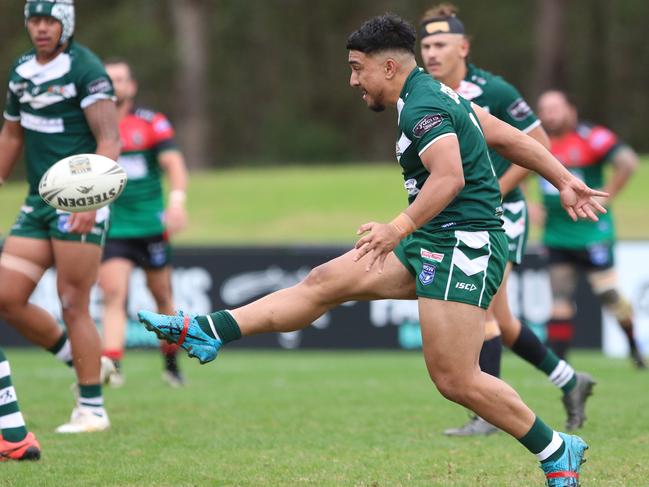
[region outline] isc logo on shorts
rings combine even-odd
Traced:
[[[460,282],[456,283],[455,288],[458,289],[465,290],[470,292],[476,290],[477,286],[471,283],[467,283]]]

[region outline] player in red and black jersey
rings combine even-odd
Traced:
[[[128,174],[129,180],[120,198],[112,205],[111,223],[100,272],[99,281],[104,297],[104,355],[113,360],[119,371],[108,379],[112,386],[120,386],[124,379],[119,366],[123,354],[125,329],[127,319],[125,310],[129,278],[135,266],[144,268],[148,288],[161,312],[173,314],[174,310],[172,298],[169,235],[177,232],[185,226],[187,218],[185,207],[187,173],[183,156],[174,140],[174,128],[162,113],[136,107],[133,102],[138,89],[131,66],[123,59],[106,60],[106,70],[114,84],[117,104],[122,152],[118,161]],[[165,360],[164,379],[172,386],[182,385],[183,381],[176,360],[177,347],[162,343],[161,347]],[[162,181],[163,171],[169,179],[170,192],[166,209],[164,203]]]
[[[577,270],[585,271],[590,285],[604,307],[614,315],[627,336],[634,364],[641,369],[646,367],[633,335],[633,311],[630,303],[620,292],[614,268],[614,256],[615,230],[611,211],[600,216],[598,222],[574,222],[563,217],[558,193],[547,182],[542,181],[543,201],[545,212],[543,241],[549,252],[551,285],[553,296],[553,311],[548,327],[548,341],[560,356],[565,355],[573,335],[573,320],[576,309],[574,299]],[[600,201],[607,208],[628,182],[638,163],[638,156],[611,131],[605,127],[579,121],[576,108],[564,92],[553,90],[542,94],[538,101],[538,114],[551,140],[551,152],[576,176],[592,188],[600,188],[609,193],[609,197]],[[605,179],[604,169],[607,163],[614,165],[611,178]]]

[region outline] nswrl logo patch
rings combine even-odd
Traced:
[[[426,286],[432,283],[434,279],[436,270],[436,266],[432,265],[433,264],[424,263],[422,269],[421,273],[419,275],[419,279],[422,285]]]

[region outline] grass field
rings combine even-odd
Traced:
[[[252,244],[349,243],[355,240],[355,232],[360,224],[370,220],[389,221],[407,204],[399,167],[395,164],[351,164],[331,166],[282,167],[204,172],[191,174],[188,206],[191,220],[189,228],[177,237],[177,244]],[[619,237],[623,239],[649,239],[649,226],[637,223],[646,221],[646,211],[649,206],[649,158],[645,158],[634,178],[614,206]],[[9,183],[0,190],[0,234],[8,232],[26,191],[25,184]],[[537,197],[536,186],[532,181],[531,186],[533,197]]]
[[[462,424],[467,417],[464,410],[444,400],[430,384],[419,352],[330,353],[308,352],[226,351],[215,363],[205,366],[182,361],[190,385],[181,391],[167,388],[160,379],[160,358],[153,352],[130,352],[124,362],[128,382],[123,389],[105,391],[112,422],[111,432],[62,437],[52,430],[67,418],[73,403],[69,388],[73,374],[43,351],[8,349],[16,387],[27,421],[43,445],[43,459],[37,463],[7,463],[0,465],[0,486],[279,486],[348,486],[381,487],[412,486],[543,486],[543,476],[533,457],[505,434],[475,439],[450,439],[439,434],[446,427]],[[588,408],[589,419],[581,434],[591,446],[583,470],[584,486],[645,486],[649,484],[649,398],[646,375],[635,371],[626,361],[607,359],[596,353],[575,353],[571,360],[576,367],[590,372],[599,380]],[[509,353],[503,363],[504,376],[530,404],[549,424],[560,426],[564,419],[558,391],[540,373]]]

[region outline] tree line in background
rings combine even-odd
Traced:
[[[77,39],[103,57],[124,56],[133,62],[140,85],[139,103],[167,113],[174,123],[191,167],[225,167],[244,164],[332,162],[390,160],[394,149],[395,117],[390,111],[378,116],[366,109],[357,91],[350,88],[345,43],[348,34],[367,18],[390,10],[418,24],[421,13],[438,1],[360,0],[156,0],[77,0]],[[649,3],[644,0],[501,0],[492,3],[481,0],[457,0],[461,17],[472,38],[471,60],[480,66],[501,75],[517,86],[532,105],[541,89],[552,87],[566,88],[576,100],[584,118],[609,125],[640,151],[649,151],[645,120],[649,105],[649,51],[645,38],[645,19],[649,17]],[[3,33],[0,80],[5,86],[9,68],[15,57],[30,47],[22,18],[23,0],[0,3],[0,27]]]

